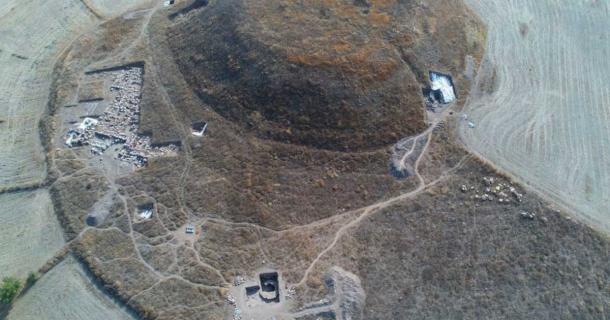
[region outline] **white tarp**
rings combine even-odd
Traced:
[[[70,131],[67,136],[65,143],[68,147],[72,147],[74,142],[76,139],[78,135],[78,133],[74,131]]]
[[[151,218],[153,213],[152,209],[145,209],[140,212],[139,215],[138,215],[140,219],[149,219]]]
[[[439,73],[431,72],[430,71],[431,90],[436,91],[440,91],[441,95],[442,103],[448,103],[453,102],[456,98],[454,88],[451,81],[450,77]]]
[[[99,122],[96,119],[87,117],[88,118],[84,118],[84,119],[80,125],[77,127],[81,130],[85,130],[97,124]]]
[[[194,130],[192,132],[193,135],[196,136],[200,137],[203,136],[207,128],[207,123],[205,123],[203,127],[202,127],[200,131]]]

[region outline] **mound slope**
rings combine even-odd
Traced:
[[[131,22],[146,28],[133,33],[114,32],[130,25],[127,14],[108,24],[98,33],[79,38],[63,63],[58,104],[75,90],[68,75],[80,75],[87,64],[121,65],[128,61],[144,61],[145,71],[142,104],[142,127],[153,135],[174,128],[182,149],[175,157],[160,157],[133,173],[119,176],[107,173],[59,148],[50,153],[50,170],[60,177],[53,185],[55,206],[69,235],[81,234],[74,242],[74,252],[109,290],[145,319],[225,319],[236,311],[227,294],[237,279],[257,277],[258,270],[271,268],[281,273],[282,285],[296,290],[286,314],[300,315],[299,319],[339,317],[323,312],[348,310],[367,319],[438,318],[470,318],[537,315],[544,319],[567,317],[601,318],[607,311],[607,240],[589,229],[562,217],[533,195],[525,194],[522,202],[481,201],[480,196],[491,177],[504,184],[510,183],[471,157],[455,143],[452,133],[460,115],[447,116],[443,126],[438,126],[412,145],[425,141],[417,175],[398,180],[389,174],[390,148],[379,148],[366,152],[345,152],[315,148],[331,141],[324,131],[314,132],[320,140],[285,140],[274,133],[285,127],[298,137],[299,126],[263,117],[262,105],[246,104],[253,89],[242,78],[241,70],[231,80],[206,69],[229,58],[218,53],[218,59],[198,66],[191,60],[224,46],[240,49],[241,58],[250,51],[234,46],[234,36],[215,44],[204,29],[213,22],[205,19],[208,10],[222,10],[234,26],[220,27],[248,32],[237,21],[241,19],[245,26],[274,26],[267,21],[281,18],[283,13],[264,14],[282,1],[258,3],[231,1],[198,7],[206,1],[183,1]],[[425,81],[426,70],[433,69],[452,73],[463,99],[470,69],[454,51],[478,49],[468,36],[474,34],[462,7],[452,2],[428,1],[395,3],[359,2],[363,17],[375,12],[375,6],[401,8],[413,13],[403,34],[416,40],[399,55],[417,85]],[[266,63],[261,68],[269,79],[281,79],[270,66],[285,65],[280,48],[297,40],[268,39],[260,35],[250,42],[263,46],[257,57],[247,61]],[[108,189],[117,195],[105,221],[85,230],[82,222],[91,208],[103,200]],[[252,124],[230,116],[230,108],[261,115]],[[155,212],[150,220],[138,220],[138,206],[153,201]],[[339,70],[336,65],[310,66],[294,63],[306,76],[323,69]],[[323,4],[338,15],[345,15],[349,3],[337,0]],[[300,309],[325,297],[342,297],[336,293],[349,293],[331,305]],[[210,125],[203,137],[190,134],[191,123],[204,120]],[[344,269],[343,281],[335,281],[334,295],[324,274]],[[419,26],[411,22],[426,11],[438,19],[422,19]],[[534,219],[522,218],[521,210],[535,214]],[[217,23],[225,22],[220,15],[209,15]],[[77,204],[63,194],[86,200]],[[305,105],[326,110],[333,105]],[[416,189],[418,175],[426,187]],[[346,145],[353,151],[368,145]],[[192,235],[185,231],[190,224],[196,229]],[[343,80],[349,89],[354,77]],[[335,144],[335,149],[346,149],[345,144]],[[297,8],[295,4],[285,3],[285,8]],[[322,4],[311,0],[305,6]],[[229,18],[231,11],[242,16]],[[279,111],[292,109],[276,105]],[[312,34],[304,29],[302,37]],[[388,37],[378,36],[380,43]]]
[[[362,150],[388,145],[401,137],[421,131],[425,125],[420,88],[430,67],[457,73],[464,69],[466,55],[480,56],[484,33],[475,17],[458,1],[430,1],[425,7],[413,1],[312,1],[304,2],[268,0],[262,1],[230,0],[212,2],[203,10],[199,10],[170,27],[168,38],[177,63],[188,81],[203,102],[210,105],[222,116],[255,132],[258,137],[334,150]]]

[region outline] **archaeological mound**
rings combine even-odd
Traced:
[[[330,150],[357,151],[384,147],[405,136],[420,132],[426,127],[421,90],[426,83],[427,70],[434,69],[449,73],[462,72],[466,55],[479,53],[481,48],[477,40],[482,38],[478,23],[459,1],[432,1],[425,7],[411,1],[347,0],[340,1],[225,0],[211,2],[202,9],[190,12],[188,18],[176,17],[168,33],[168,40],[181,71],[200,99],[224,117],[260,138]]]

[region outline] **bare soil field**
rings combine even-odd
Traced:
[[[153,3],[157,4],[162,1],[146,0],[82,0],[82,3],[87,6],[89,10],[93,13],[99,18],[106,19],[110,19],[118,15],[143,6],[144,5]]]
[[[36,190],[0,195],[0,243],[0,278],[6,276],[13,276],[25,278],[29,272],[35,271],[47,262],[65,243],[63,232],[54,213],[50,197],[46,190]]]
[[[488,39],[486,56],[478,76],[477,85],[464,109],[470,121],[476,124],[476,128],[469,128],[464,120],[460,133],[466,145],[501,168],[517,176],[520,180],[571,210],[577,216],[596,228],[610,232],[610,88],[607,84],[610,80],[610,40],[607,32],[610,28],[609,1],[586,1],[520,0],[516,1],[466,1],[488,25]]]
[[[89,30],[102,21],[102,17],[91,8],[101,8],[105,16],[113,16],[144,1],[95,1],[66,0],[48,1],[28,0],[24,1],[2,1],[0,7],[0,106],[0,181],[0,276],[15,276],[24,279],[29,272],[35,271],[48,261],[65,244],[64,235],[57,221],[48,191],[44,186],[47,175],[46,157],[40,138],[39,123],[48,109],[48,102],[52,87],[54,66],[75,37]],[[59,268],[56,275],[51,275],[54,285],[43,279],[40,284],[43,288],[33,287],[32,294],[20,301],[14,312],[10,314],[10,319],[39,319],[43,313],[45,319],[80,319],[97,317],[95,308],[99,308],[101,292],[96,293],[87,298],[79,293],[81,282],[72,277],[77,275]],[[106,311],[100,315],[99,319],[116,318],[109,304]],[[63,289],[74,290],[75,297],[68,297],[57,293]],[[81,309],[83,300],[89,300],[92,309]],[[64,298],[74,299],[74,304],[61,304]],[[49,309],[58,313],[48,313]],[[64,284],[71,288],[60,287]]]
[[[112,319],[121,320],[135,319],[135,317],[97,288],[94,282],[81,264],[72,257],[68,257],[38,281],[12,308],[7,320],[33,320],[37,319],[60,320],[77,320],[81,319],[100,320]]]
[[[62,51],[82,28],[93,24],[95,19],[79,1],[65,1],[61,3],[46,1],[4,1],[0,6],[0,70],[2,74],[0,81],[0,149],[0,190],[35,187],[41,184],[46,177],[45,155],[39,136],[39,121],[46,110],[52,79],[53,68]],[[59,250],[63,244],[63,235],[53,212],[52,204],[47,191],[41,190],[7,193],[0,196],[2,227],[0,268],[2,276],[26,276],[28,272],[35,271]]]
[[[0,12],[5,12],[0,19],[0,72],[3,76],[0,80],[0,116],[0,146],[3,150],[0,154],[0,188],[28,185],[34,185],[43,181],[46,175],[46,165],[38,131],[38,123],[46,109],[52,77],[53,67],[61,52],[78,32],[95,21],[79,1],[62,1],[63,3],[33,0],[31,1],[2,1]]]

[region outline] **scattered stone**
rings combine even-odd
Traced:
[[[489,186],[490,186],[494,183],[495,179],[496,178],[490,177],[484,177],[483,179],[485,184]]]
[[[523,194],[517,192],[516,188],[515,188],[511,186],[509,190],[511,192],[518,202],[522,202]]]
[[[535,215],[536,214],[525,211],[521,211],[520,214],[521,217],[525,219],[532,220],[535,218]]]
[[[286,292],[285,296],[287,299],[291,299],[295,296],[296,292],[295,288],[291,287],[292,288],[288,288]]]
[[[245,280],[241,275],[240,277],[239,275],[235,277],[234,282],[234,286],[238,286],[244,283],[245,281]]]
[[[231,294],[228,294],[227,296],[227,300],[231,305],[235,305],[236,301],[235,297]]]
[[[241,311],[240,308],[236,307],[234,308],[234,312],[233,319],[236,320],[240,320],[242,319],[241,315]]]
[[[171,145],[160,147],[152,147],[150,137],[138,134],[139,124],[141,92],[143,81],[143,69],[139,66],[112,72],[112,83],[109,90],[114,96],[108,107],[98,119],[85,118],[82,123],[75,128],[68,130],[65,142],[69,147],[87,145],[91,146],[91,152],[96,155],[100,155],[113,145],[122,144],[123,148],[119,152],[116,158],[133,164],[137,167],[142,167],[148,162],[147,158],[172,154],[177,151],[177,146]]]

